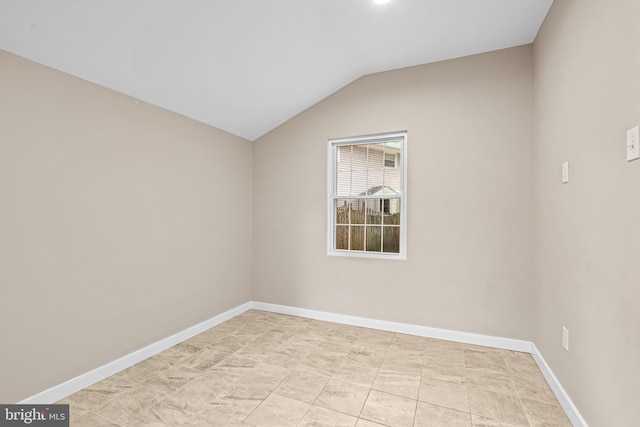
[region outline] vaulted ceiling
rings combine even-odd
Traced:
[[[368,74],[532,43],[553,0],[393,0],[383,6],[368,0],[3,0],[0,5],[0,48],[23,57],[222,129],[250,140],[255,139],[354,80]]]

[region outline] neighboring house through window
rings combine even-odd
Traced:
[[[406,259],[406,146],[407,136],[406,131],[386,134],[329,140],[329,162],[328,167],[329,183],[328,254],[333,255],[360,256],[383,258]]]
[[[384,155],[385,157],[385,167],[394,168],[396,167],[396,158],[397,154],[392,152],[391,153],[387,152],[386,151]]]

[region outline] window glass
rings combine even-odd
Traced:
[[[406,133],[399,133],[333,140],[329,141],[330,154],[329,171],[331,178],[329,199],[330,211],[328,237],[329,254],[347,255],[387,257],[394,254],[399,260],[406,257],[405,206],[406,202],[405,185],[406,172],[405,167]]]

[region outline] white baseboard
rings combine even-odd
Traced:
[[[331,322],[413,335],[457,342],[530,353],[532,342],[528,341],[484,335],[430,327],[353,316],[293,307],[259,302],[253,302],[252,308],[259,310],[291,315]]]
[[[95,383],[115,374],[163,351],[240,314],[252,308],[252,302],[247,302],[202,322],[115,360],[81,375],[22,400],[19,404],[50,404],[60,400]]]
[[[533,342],[443,329],[373,319],[293,307],[259,302],[252,302],[252,308],[265,311],[296,316],[337,323],[408,334],[451,341],[522,352],[530,353],[533,357],[574,427],[589,427],[558,380],[544,360],[542,356]]]
[[[531,354],[548,383],[572,423],[574,427],[588,427],[588,425],[577,409],[557,378],[554,374],[551,369],[542,356],[536,346],[532,342]]]
[[[575,427],[589,427],[534,344],[528,341],[415,325],[320,311],[274,304],[250,301],[170,336],[79,376],[18,402],[22,404],[51,404],[136,364],[152,356],[251,309],[290,315],[343,324],[370,328],[451,341],[529,353],[532,355],[569,418]]]

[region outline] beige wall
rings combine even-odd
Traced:
[[[250,300],[252,151],[250,142],[0,51],[0,402],[16,402]]]
[[[536,279],[534,321],[534,341],[590,426],[638,426],[637,405],[640,399],[640,161],[627,163],[625,159],[626,130],[640,123],[640,1],[574,1],[556,0],[534,44],[535,128]],[[561,348],[561,329],[564,324],[570,330],[570,353]],[[570,183],[561,185],[561,162],[570,160]]]
[[[532,244],[532,56],[531,45],[487,54],[367,76],[356,81],[254,142],[254,191],[253,300],[381,319],[530,340]],[[327,139],[400,130],[408,130],[408,261],[393,261],[332,257],[326,256],[326,167]]]

